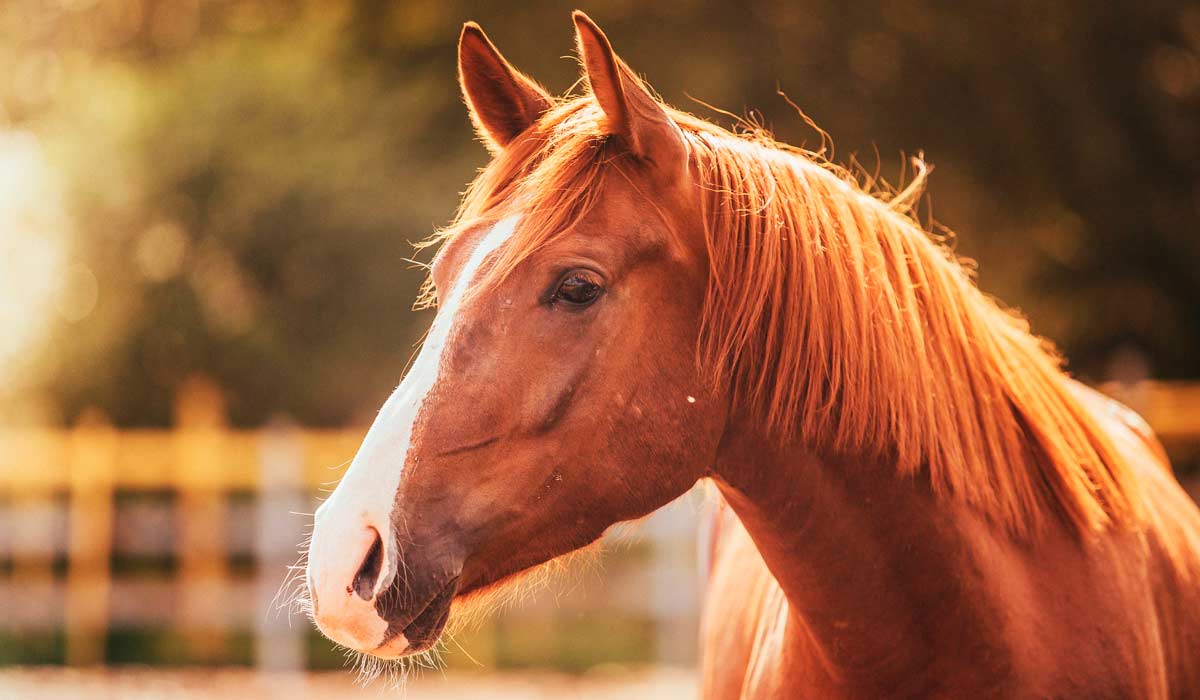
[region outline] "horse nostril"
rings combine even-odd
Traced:
[[[381,537],[378,532],[373,530],[375,534],[374,541],[354,578],[351,589],[363,600],[369,600],[373,597],[374,589],[382,567],[383,558]]]

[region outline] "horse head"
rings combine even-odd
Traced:
[[[428,336],[400,386],[383,405],[342,481],[317,511],[306,572],[316,623],[327,636],[350,649],[389,659],[430,649],[459,602],[517,579],[523,572],[596,541],[612,524],[646,515],[688,490],[711,466],[729,403],[698,370],[696,343],[709,273],[698,198],[683,133],[638,77],[616,56],[602,31],[580,12],[574,22],[589,89],[585,96],[561,103],[509,64],[475,24],[465,26],[459,44],[459,78],[470,116],[495,159],[472,186],[432,265],[430,290],[439,307]]]

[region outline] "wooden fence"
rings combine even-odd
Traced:
[[[366,429],[302,430],[282,422],[257,431],[227,429],[219,394],[209,385],[197,381],[181,392],[174,430],[114,429],[100,414],[88,413],[71,429],[0,429],[0,506],[7,506],[10,521],[0,553],[10,558],[9,580],[36,587],[54,580],[54,552],[12,514],[14,509],[36,507],[67,499],[65,566],[61,624],[65,632],[66,660],[73,664],[95,664],[105,660],[105,633],[110,625],[115,493],[155,491],[175,493],[177,578],[174,601],[182,628],[191,630],[187,642],[200,656],[223,640],[205,622],[220,619],[229,600],[227,495],[234,490],[258,495],[254,556],[261,570],[272,572],[240,595],[254,597],[253,608],[261,612],[279,584],[279,572],[296,558],[297,509],[309,508],[314,493],[335,483],[358,446]],[[1146,384],[1106,388],[1142,413],[1166,441],[1200,441],[1200,384]],[[287,622],[263,620],[257,626],[260,665],[296,666],[297,645],[276,643]],[[692,537],[684,517],[651,530],[651,537],[676,569],[682,548],[671,544]],[[663,591],[675,619],[692,615],[696,596],[672,576],[650,576]],[[41,611],[0,610],[0,615],[16,618]],[[675,625],[674,636],[687,636]]]
[[[314,494],[335,484],[361,441],[366,429],[301,430],[282,422],[256,431],[227,429],[220,394],[208,383],[192,382],[179,394],[175,429],[114,429],[99,413],[85,413],[72,429],[0,429],[0,502],[6,504],[11,522],[7,534],[12,579],[25,587],[51,588],[56,549],[44,524],[22,527],[17,512],[50,512],[66,494],[66,571],[61,614],[67,663],[84,665],[99,663],[105,658],[104,639],[110,622],[115,494],[147,492],[174,493],[176,579],[171,595],[180,629],[189,630],[187,643],[196,658],[209,658],[222,642],[218,621],[228,616],[229,596],[227,496],[232,492],[256,493],[260,501],[253,554],[259,566],[270,571],[259,590],[240,591],[239,596],[253,596],[257,607],[275,594],[286,566],[296,562],[299,533]],[[261,621],[259,635],[269,635],[278,625],[270,618]],[[20,619],[30,611],[5,611],[5,617]]]

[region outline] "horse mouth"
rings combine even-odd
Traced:
[[[421,653],[433,647],[441,636],[449,620],[452,604],[501,587],[520,576],[521,571],[484,584],[475,584],[459,589],[460,579],[456,577],[445,584],[433,598],[408,622],[401,627],[401,623],[393,621],[390,625],[385,641],[369,654],[382,659],[394,660]]]
[[[441,635],[449,619],[451,604],[455,597],[458,581],[457,577],[447,582],[429,602],[401,628],[396,622],[390,624],[386,640],[370,654],[383,658],[398,658],[423,652],[433,647]]]

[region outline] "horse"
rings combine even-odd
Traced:
[[[400,659],[429,650],[471,604],[594,542],[612,525],[649,514],[704,480],[719,492],[702,622],[700,685],[708,698],[1047,697],[1200,698],[1200,513],[1176,481],[1161,445],[1138,415],[1069,377],[1057,352],[1018,315],[981,291],[961,262],[913,214],[925,171],[900,192],[873,187],[814,153],[777,142],[761,130],[733,132],[665,105],[623,61],[591,18],[573,15],[584,80],[582,94],[555,97],[508,62],[476,24],[465,24],[459,42],[459,80],[469,116],[493,159],[470,185],[452,223],[431,239],[439,246],[422,299],[438,312],[400,387],[386,400],[340,483],[316,512],[305,574],[314,622],[331,640],[374,659]]]

